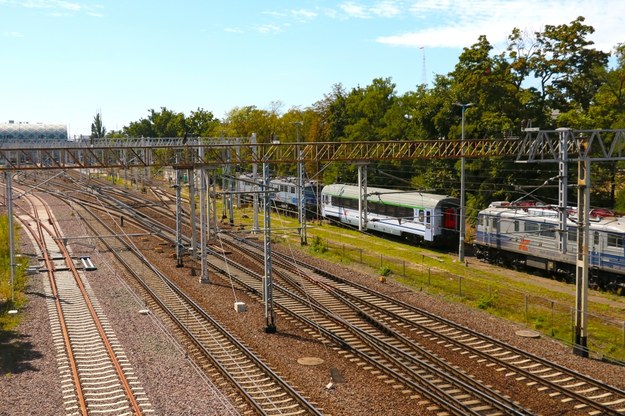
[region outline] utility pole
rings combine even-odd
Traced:
[[[183,267],[183,250],[182,227],[182,213],[181,200],[182,176],[180,168],[176,168],[175,172],[176,174],[175,178],[176,202],[176,211],[175,215],[176,221],[176,267],[179,268]]]
[[[590,184],[590,161],[587,155],[588,138],[580,137],[578,140],[579,149],[578,172],[578,209],[577,246],[578,244],[576,267],[576,304],[575,327],[574,354],[583,357],[589,357],[587,344],[588,332],[587,321],[589,270],[589,239],[590,235],[589,228]]]
[[[207,255],[208,240],[207,237],[208,213],[207,182],[206,166],[202,166],[200,170],[200,242],[201,252],[200,256],[201,262],[201,270],[200,283],[210,283],[208,274]],[[203,160],[204,154],[204,147],[200,147],[198,153]]]
[[[257,234],[260,230],[258,214],[259,213],[258,174],[257,170],[258,168],[256,161],[252,165],[252,180],[254,184],[252,188],[253,198],[253,217],[252,234]],[[254,132],[249,142],[253,145],[252,150],[252,154],[256,159],[258,150],[256,146],[256,135]]]
[[[264,223],[264,277],[263,296],[265,304],[265,314],[266,320],[265,333],[276,333],[275,316],[275,312],[273,302],[272,259],[271,232],[270,212],[271,208],[271,196],[269,192],[270,185],[269,166],[268,162],[263,162],[263,179]]]
[[[465,141],[465,112],[466,108],[473,105],[473,103],[466,103],[464,104],[458,103],[453,104],[461,107],[461,166],[460,199],[459,224],[459,254],[458,258],[459,262],[464,262],[464,251],[465,229],[465,155],[464,149]]]
[[[303,123],[302,121],[294,122],[296,126],[296,137],[298,161],[297,167],[298,173],[298,183],[297,187],[298,193],[298,216],[300,228],[299,227],[300,241],[301,245],[307,245],[306,224],[306,209],[304,187],[305,189],[305,166],[302,157],[301,147],[299,144],[299,133],[300,127]]]
[[[558,209],[559,223],[558,244],[560,253],[566,254],[568,250],[567,244],[568,240],[568,211],[567,213],[568,205],[568,134],[570,134],[571,128],[558,128],[560,141],[559,142],[560,153],[559,168],[559,205]]]
[[[15,269],[15,240],[14,233],[13,210],[12,182],[13,172],[9,171],[5,171],[5,181],[6,191],[5,195],[6,199],[6,205],[8,209],[7,215],[8,217],[9,239],[10,262],[9,266],[10,272],[11,306],[14,307],[14,291]]]
[[[359,197],[358,204],[359,216],[359,220],[358,227],[359,231],[364,231],[367,229],[368,217],[368,207],[367,200],[368,202],[367,179],[367,163],[357,163],[358,171],[358,179]]]

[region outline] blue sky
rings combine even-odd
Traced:
[[[456,1],[444,0],[357,0],[353,1],[295,0],[166,1],[162,0],[0,0],[0,43],[3,59],[0,95],[0,121],[66,123],[71,134],[89,134],[94,115],[99,111],[108,130],[117,130],[148,115],[148,110],[163,107],[186,114],[201,107],[221,119],[231,108],[252,105],[269,111],[280,102],[283,113],[292,107],[308,107],[332,91],[332,85],[340,83],[347,89],[369,85],[375,77],[391,78],[401,94],[452,70],[463,47],[470,47],[483,33],[498,51],[504,50],[506,37],[514,27],[532,32],[542,30],[545,24],[564,24],[581,15],[597,30],[591,38],[597,48],[609,52],[618,42],[625,42],[625,3],[621,0],[552,1],[536,0],[517,1],[511,0]]]

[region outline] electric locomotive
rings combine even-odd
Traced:
[[[566,228],[561,227],[557,206],[525,201],[515,203],[503,202],[494,202],[478,213],[476,230],[475,253],[478,258],[489,262],[520,269],[535,269],[570,282],[574,282],[576,274],[578,218],[576,208],[568,207]],[[589,254],[590,282],[591,286],[620,293],[625,291],[625,217],[605,209],[592,209],[590,213],[588,250]]]

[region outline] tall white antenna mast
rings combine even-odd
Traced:
[[[421,45],[420,49],[422,53],[422,85],[427,85],[427,77],[426,66],[425,47]]]

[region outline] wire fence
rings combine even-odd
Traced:
[[[399,281],[412,287],[442,296],[453,297],[482,309],[489,313],[517,322],[524,322],[526,326],[571,346],[574,345],[576,308],[565,302],[551,299],[499,284],[491,283],[465,275],[451,273],[426,263],[424,255],[412,262],[400,259],[320,238],[322,249],[339,258],[345,263],[354,262],[376,269],[382,275],[392,274]],[[588,351],[593,358],[620,361],[625,361],[625,321],[621,321],[594,313],[588,312],[587,328],[588,332]]]

